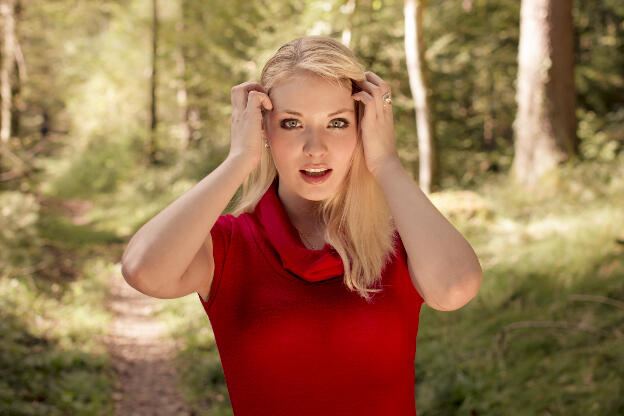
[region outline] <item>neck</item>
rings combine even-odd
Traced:
[[[317,209],[321,202],[316,201],[310,201],[300,197],[297,195],[286,194],[283,187],[278,187],[278,195],[292,224],[302,233],[313,236],[323,232],[324,228],[318,216]]]

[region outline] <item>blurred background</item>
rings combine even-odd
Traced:
[[[169,414],[232,415],[228,394],[211,327],[196,294],[173,300],[150,299],[125,286],[118,262],[129,238],[151,218],[217,167],[229,152],[232,86],[257,79],[266,60],[284,43],[304,35],[328,35],[350,46],[365,66],[392,86],[397,147],[404,166],[443,214],[468,238],[480,259],[485,274],[479,295],[459,311],[441,312],[422,305],[414,390],[418,415],[623,415],[624,407],[624,3],[618,0],[591,2],[564,0],[328,0],[324,1],[86,0],[0,0],[1,40],[0,96],[0,415],[92,415]],[[166,413],[148,409],[161,398],[172,406]]]

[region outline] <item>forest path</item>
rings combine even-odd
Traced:
[[[177,373],[171,359],[177,347],[173,341],[167,337],[165,325],[153,316],[156,304],[156,300],[137,291],[128,285],[122,276],[112,276],[110,280],[110,297],[107,305],[114,314],[110,335],[106,342],[118,380],[115,387],[115,416],[164,415],[192,415],[177,389]]]
[[[157,299],[145,295],[128,285],[121,274],[112,276],[108,279],[109,293],[105,307],[114,315],[107,335],[102,337],[111,357],[112,366],[117,376],[113,397],[116,416],[193,416],[194,414],[185,403],[177,388],[177,373],[172,359],[178,347],[167,334],[166,325],[153,315],[157,306]],[[86,214],[94,206],[93,202],[87,200],[42,198],[41,203],[61,210],[75,225],[88,226]]]

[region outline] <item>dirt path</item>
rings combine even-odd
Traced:
[[[157,300],[142,294],[129,286],[120,274],[112,276],[109,280],[110,293],[106,307],[114,314],[110,335],[102,338],[112,358],[113,367],[118,377],[113,398],[116,416],[193,416],[176,388],[177,378],[176,370],[171,361],[177,347],[166,335],[165,325],[153,316]],[[84,225],[88,222],[86,215],[93,206],[93,202],[86,200],[73,200],[53,199],[41,197],[39,202],[49,208],[61,210],[75,225]]]
[[[177,375],[171,360],[176,347],[165,335],[166,329],[163,324],[153,317],[156,300],[135,290],[126,283],[122,276],[113,276],[110,280],[110,294],[109,307],[115,316],[111,330],[111,335],[106,342],[113,360],[113,366],[118,375],[118,382],[115,388],[115,416],[172,415],[187,416],[192,415],[176,388]]]

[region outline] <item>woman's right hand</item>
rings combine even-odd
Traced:
[[[242,157],[250,162],[255,167],[261,158],[264,144],[263,139],[262,113],[261,108],[262,107],[269,111],[273,109],[272,103],[265,89],[259,82],[250,81],[234,86],[231,91],[232,111],[230,156]]]

